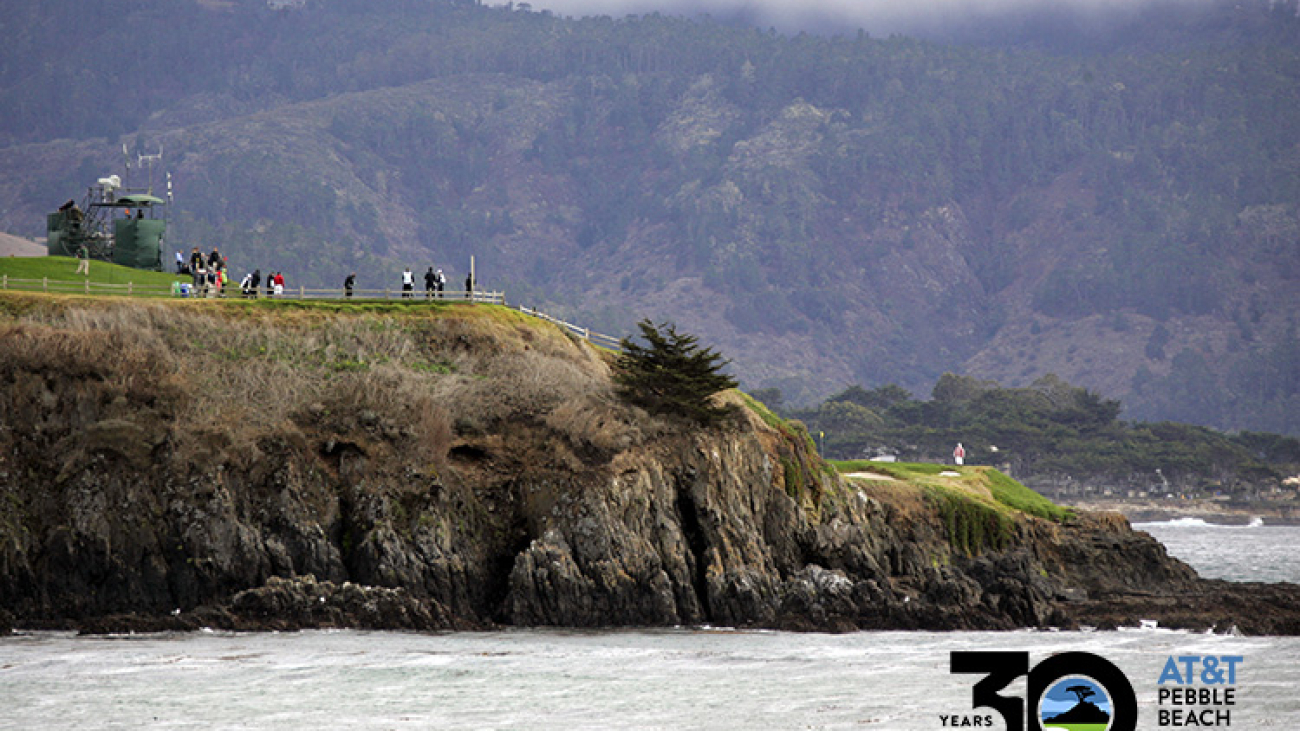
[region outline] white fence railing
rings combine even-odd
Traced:
[[[354,289],[350,298],[344,288],[315,289],[303,287],[285,287],[280,294],[271,295],[265,287],[259,287],[254,293],[244,294],[236,284],[230,283],[221,288],[198,288],[187,282],[176,282],[163,286],[153,284],[84,282],[44,279],[20,279],[2,275],[0,279],[0,290],[12,290],[116,296],[231,299],[288,299],[292,300],[331,299],[373,299],[439,301],[468,301],[487,304],[505,304],[505,294],[501,292],[483,291],[446,291],[432,295],[422,292],[387,289]]]
[[[575,325],[535,309],[522,306],[518,306],[519,311],[557,325],[566,331],[600,346],[618,351],[621,350],[621,339],[592,331],[588,328]]]
[[[447,291],[431,294],[424,292],[387,289],[354,289],[350,296],[343,288],[324,289],[284,288],[281,294],[269,294],[264,287],[259,287],[255,293],[245,294],[236,285],[228,284],[223,288],[198,289],[189,283],[177,282],[163,287],[155,284],[81,282],[64,280],[38,279],[20,279],[2,275],[0,279],[0,290],[29,291],[107,296],[204,299],[346,300],[392,300],[416,302],[454,301],[506,305],[505,293],[493,291]],[[520,312],[554,324],[565,331],[599,346],[614,350],[621,350],[621,339],[570,323],[533,308],[518,306]]]

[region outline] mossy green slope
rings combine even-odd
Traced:
[[[1073,511],[1061,507],[995,469],[981,466],[956,466],[921,463],[889,463],[855,460],[830,462],[842,474],[869,473],[887,478],[891,489],[916,492],[936,510],[952,547],[969,556],[987,549],[1002,549],[1010,544],[1018,521],[1027,515],[1061,524],[1074,518]]]

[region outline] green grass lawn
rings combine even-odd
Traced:
[[[75,273],[78,262],[75,258],[48,256],[44,257],[10,257],[0,258],[0,277],[7,277],[12,280],[48,280],[52,286],[50,291],[67,292],[84,291],[84,287],[78,288],[72,285],[85,284],[87,277]],[[156,272],[136,269],[106,262],[91,260],[89,268],[92,293],[104,294],[116,291],[129,283],[135,288],[146,288],[170,295],[171,285],[173,281],[190,281],[189,277],[166,272]],[[40,285],[14,282],[10,287],[16,289],[40,291]],[[95,285],[113,285],[96,291]]]
[[[1061,507],[1015,480],[993,468],[980,466],[960,466],[928,463],[878,462],[866,460],[829,461],[840,473],[869,472],[884,475],[900,480],[942,488],[947,486],[927,479],[938,477],[947,471],[961,475],[952,479],[987,488],[994,500],[999,505],[1056,522],[1065,522],[1073,517],[1073,511]]]
[[[965,468],[949,465],[926,463],[882,462],[867,460],[828,460],[840,473],[863,472],[872,472],[904,480],[924,476],[933,476],[949,471],[965,474]]]

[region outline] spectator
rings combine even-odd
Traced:
[[[424,275],[424,279],[426,287],[426,298],[432,298],[436,290],[437,277],[432,266],[430,266]]]
[[[250,289],[249,295],[255,299],[258,297],[258,291],[261,281],[261,274],[260,269],[255,269],[251,276]]]
[[[345,294],[345,298],[351,298],[353,295],[353,290],[355,283],[356,274],[353,272],[346,277],[344,284]]]
[[[414,281],[413,275],[408,266],[402,274],[402,289],[404,298],[408,298],[412,296]]]
[[[442,270],[438,269],[436,272],[436,284],[437,296],[440,300],[442,298],[446,282],[445,276]]]
[[[274,276],[275,283],[274,284],[274,291],[276,296],[280,296],[283,295],[284,289],[284,283],[285,281],[282,272],[277,271]]]
[[[76,256],[79,261],[75,274],[84,274],[88,279],[89,275],[89,252],[87,246],[83,243],[77,248]]]

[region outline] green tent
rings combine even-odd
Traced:
[[[112,262],[139,269],[161,271],[161,241],[165,227],[165,221],[158,219],[116,219],[114,223],[114,244]]]

